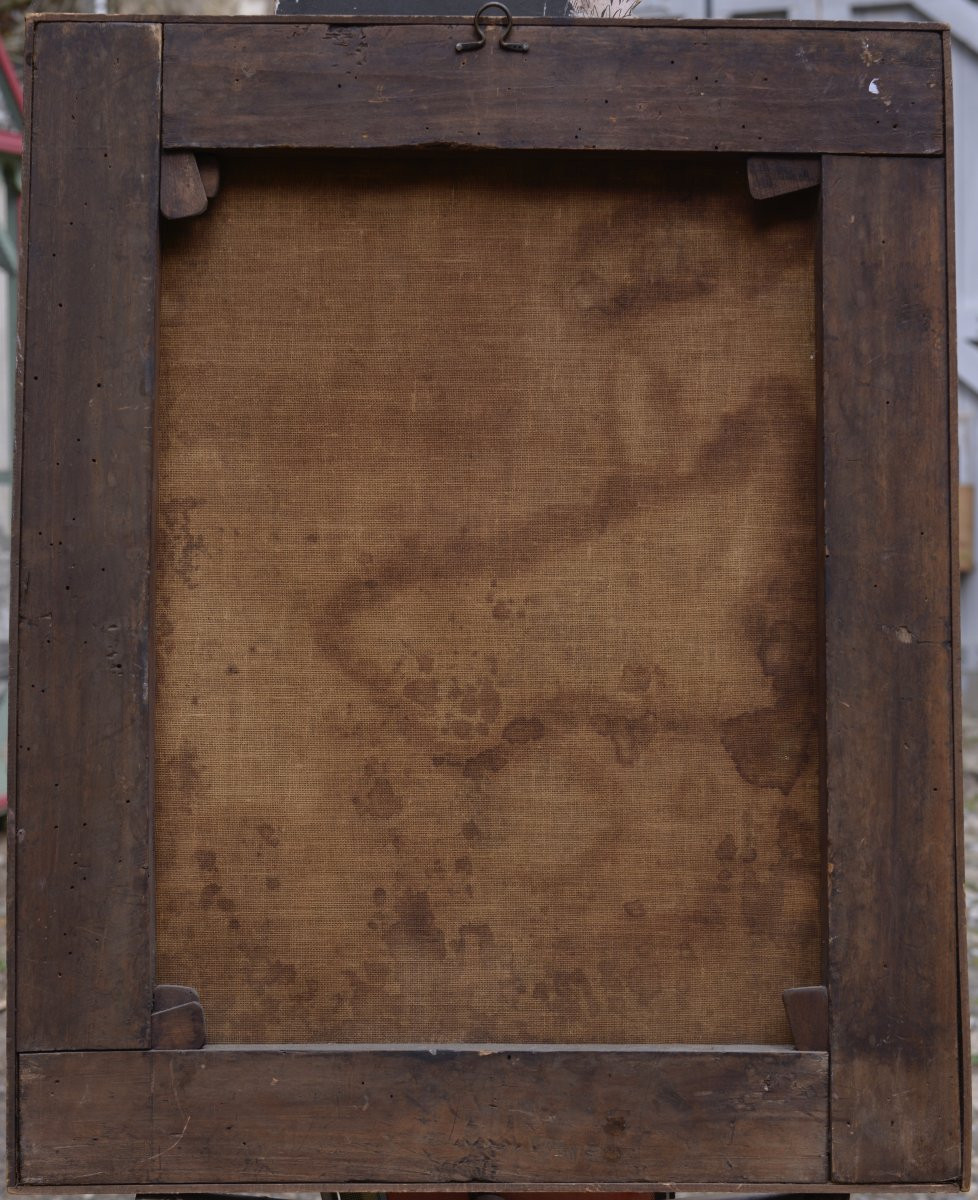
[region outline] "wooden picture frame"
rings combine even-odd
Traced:
[[[958,709],[956,473],[948,31],[935,25],[519,20],[530,54],[501,54],[496,40],[465,60],[454,47],[471,34],[459,21],[421,18],[91,19],[56,15],[29,22],[26,89],[28,109],[13,582],[10,862],[9,1173],[13,1191],[207,1191],[229,1186],[273,1189],[762,1191],[957,1190],[969,1185],[970,1109]],[[352,150],[427,147],[741,155],[760,195],[816,183],[820,187],[818,297],[820,615],[828,1044],[819,1048],[656,1046],[193,1046],[153,1017],[154,968],[151,578],[161,170],[199,202],[189,153],[255,149]],[[338,90],[333,76],[355,49],[348,27],[371,48],[354,81]]]

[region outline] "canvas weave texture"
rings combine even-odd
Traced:
[[[199,988],[212,1042],[788,1043],[781,989],[820,982],[815,510],[814,205],[810,195],[760,203],[749,198],[743,161],[707,165],[626,155],[450,155],[226,158],[220,192],[204,216],[171,225],[164,234],[156,535],[156,859],[159,981]]]

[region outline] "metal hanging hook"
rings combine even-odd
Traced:
[[[500,49],[514,52],[525,53],[529,52],[529,45],[524,42],[511,42],[507,40],[512,32],[514,22],[512,14],[506,5],[497,0],[491,0],[481,6],[473,18],[473,25],[477,40],[466,42],[460,42],[456,44],[456,51],[460,53],[479,50],[485,46],[486,42],[485,28],[481,25],[481,18],[488,9],[499,9],[504,16],[506,23],[504,31],[498,44]]]

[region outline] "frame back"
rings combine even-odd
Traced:
[[[964,1185],[968,1155],[957,706],[954,416],[949,324],[946,44],[939,27],[523,20],[527,54],[455,49],[466,27],[443,19],[93,20],[56,17],[32,25],[12,737],[16,1006],[11,1023],[11,1182],[22,1188],[364,1187],[821,1188]],[[206,154],[218,156],[222,184],[205,195]]]

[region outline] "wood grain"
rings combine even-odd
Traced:
[[[950,863],[960,769],[954,746],[954,456],[944,239],[945,163],[913,160],[827,160],[824,193],[826,647],[833,1084],[833,1184],[825,1186],[826,1056],[778,1051],[558,1051],[541,1067],[524,1051],[310,1050],[26,1054],[23,1058],[24,1182],[67,1190],[210,1188],[328,1180],[360,1189],[377,1126],[391,1128],[400,1188],[582,1188],[846,1190],[856,1179],[892,1190],[951,1190],[967,1176],[960,1145],[967,1140],[963,982],[954,972],[956,895]],[[145,1046],[151,985],[148,827],[146,588],[158,187],[159,33],[154,21],[100,23],[61,16],[39,23],[28,316],[23,331],[21,565],[14,589],[16,719],[12,731],[19,924],[16,1034],[22,1048]],[[941,154],[941,79],[931,47],[941,33],[857,26],[845,42],[848,68],[813,67],[819,80],[854,78],[813,106],[807,68],[792,82],[764,67],[816,42],[815,28],[727,27],[741,48],[728,59],[715,46],[721,26],[635,24],[635,57],[619,56],[647,91],[629,92],[627,70],[609,93],[608,50],[622,26],[581,25],[576,76],[554,52],[567,27],[527,24],[531,55],[434,59],[460,28],[426,21],[362,29],[353,22],[277,21],[248,26],[258,57],[242,43],[242,25],[175,21],[168,44],[185,37],[192,50],[168,120],[168,135],[205,138],[198,146],[400,144],[626,146],[770,153],[817,149],[895,154]],[[691,57],[667,61],[671,44],[698,46],[717,83],[695,92]],[[88,704],[65,704],[65,681],[83,681]],[[514,85],[504,73],[542,58],[545,67]],[[369,51],[378,74],[346,80]],[[557,67],[582,88],[576,112]],[[361,1116],[366,1086],[379,1124]],[[737,132],[731,115],[748,112],[750,128]],[[269,76],[231,75],[260,63]],[[870,107],[881,95],[891,128]]]
[[[207,199],[213,199],[218,193],[220,186],[220,161],[216,155],[204,154],[196,154],[196,160],[202,185]]]
[[[153,1012],[159,1012],[188,1003],[200,1003],[200,998],[198,993],[194,988],[181,985],[163,984],[157,984],[153,991]]]
[[[161,158],[160,171],[160,210],[163,216],[169,219],[182,219],[202,214],[207,208],[208,198],[196,157],[192,152],[175,151],[164,153]]]
[[[819,31],[746,27],[718,30],[680,26],[527,24],[528,55],[507,54],[492,45],[474,54],[455,54],[455,42],[468,36],[468,24],[272,25],[175,24],[168,27],[164,57],[163,143],[171,148],[272,147],[368,148],[416,145],[769,153],[850,153],[939,154],[943,150],[941,41],[939,32]]]
[[[485,1181],[610,1182],[666,1177],[681,1181],[824,1180],[827,1170],[825,1138],[827,1057],[785,1050],[526,1047],[487,1046],[440,1048],[418,1046],[152,1052],[26,1055],[22,1061],[22,1183],[114,1185],[252,1180],[278,1184],[330,1180],[359,1184],[379,1176],[413,1182]]]
[[[757,200],[768,199],[819,186],[821,163],[818,157],[792,156],[754,156],[747,159],[747,170],[749,189],[752,197]]]
[[[794,1043],[797,1049],[828,1051],[828,1026],[829,1022],[827,989],[824,985],[786,989],[783,998]]]
[[[151,1019],[151,1041],[154,1049],[169,1050],[187,1050],[200,1049],[206,1044],[206,1030],[203,1010],[199,1002],[193,1001],[153,1012]]]
[[[7,867],[7,902],[5,939],[7,959],[6,1084],[9,1099],[6,1105],[6,1162],[8,1179],[15,1180],[18,1172],[16,1151],[19,1141],[18,1105],[15,1100],[18,1090],[16,987],[12,984],[17,972],[16,938],[17,922],[17,822],[16,818],[17,780],[17,704],[11,703],[9,707],[7,735],[9,808],[6,825]],[[22,184],[19,223],[21,258],[18,281],[17,347],[14,425],[14,445],[23,445],[24,356],[19,351],[25,342],[26,287],[28,271],[24,251],[29,226],[31,165],[30,139],[25,136],[22,163]],[[15,454],[12,482],[10,598],[20,595],[20,528],[22,459]],[[32,117],[34,27],[29,21],[25,28],[24,65],[24,129],[30,129]],[[9,605],[9,665],[8,698],[18,695],[18,652],[19,638],[17,605]]]
[[[949,402],[944,167],[943,162],[828,158],[823,162],[823,360],[825,557],[826,773],[828,818],[833,1180],[867,1183],[954,1180],[961,1178],[962,1105],[956,934],[952,587],[956,583],[950,545],[951,443],[954,433]]]
[[[821,1182],[808,1184],[764,1182],[764,1193],[759,1194],[757,1183],[723,1184],[714,1182],[683,1185],[683,1193],[695,1194],[720,1192],[750,1200],[752,1195],[770,1200],[795,1195],[814,1200],[820,1195],[851,1196],[850,1185]],[[671,1192],[676,1185],[672,1182],[651,1184],[647,1181],[567,1184],[518,1183],[506,1181],[506,1195],[531,1193],[551,1196],[556,1200],[566,1200],[566,1192],[612,1196],[618,1193]],[[242,1193],[279,1194],[272,1192],[268,1184],[251,1181],[236,1182],[232,1185],[196,1182],[177,1185],[157,1184],[140,1184],[138,1194],[162,1197],[175,1194],[182,1198],[198,1194],[219,1198],[229,1186],[234,1186],[237,1200],[241,1200]],[[481,1196],[486,1194],[486,1182],[414,1183],[397,1181],[384,1183],[385,1194],[406,1193],[424,1200],[429,1193],[447,1198],[454,1194]],[[82,1186],[59,1185],[59,1195],[77,1195],[88,1197],[116,1192],[116,1187],[95,1184]],[[380,1186],[374,1183],[355,1185],[318,1180],[304,1189],[309,1191],[345,1193],[352,1186]],[[41,1196],[47,1194],[42,1186],[18,1185],[9,1189],[10,1194]],[[885,1185],[881,1190],[890,1195],[914,1193],[919,1184]],[[958,1194],[961,1190],[954,1183],[928,1185],[928,1194]]]
[[[947,242],[947,343],[950,410],[949,417],[949,437],[951,500],[950,554],[951,558],[952,689],[954,750],[953,757],[955,803],[955,889],[957,916],[958,1020],[962,1050],[960,1057],[962,1167],[961,1187],[964,1191],[971,1187],[973,1130],[971,1035],[968,952],[968,914],[965,896],[964,784],[963,780],[960,609],[960,536],[962,491],[952,485],[960,479],[957,431],[958,376],[957,369],[957,329],[954,176],[954,114],[952,76],[952,41],[950,29],[942,32],[945,82],[945,150],[944,161],[945,227]]]
[[[800,20],[753,18],[712,19],[640,18],[547,18],[529,17],[520,20],[519,25],[541,25],[587,27],[721,29],[740,29],[749,28],[839,31],[922,31],[944,34],[948,27],[940,22]],[[445,24],[445,16],[374,16],[368,17],[345,15],[331,16],[258,15],[247,18],[248,25],[307,26],[359,27],[365,24],[425,26]],[[42,13],[28,15],[32,23],[149,23],[165,25],[236,25],[240,28],[245,22],[239,16],[147,15],[104,16],[87,13]]]
[[[18,903],[17,1042],[22,1049],[125,1047],[147,1044],[152,980],[150,861],[150,735],[148,634],[159,156],[160,31],[153,25],[46,24],[36,31],[32,125],[31,201],[24,370],[17,670],[16,819]]]
[[[153,1010],[151,1020],[151,1044],[154,1049],[174,1050],[187,1049],[201,1049],[206,1043],[206,1026],[204,1012],[196,989],[179,985],[156,985],[153,994]]]

